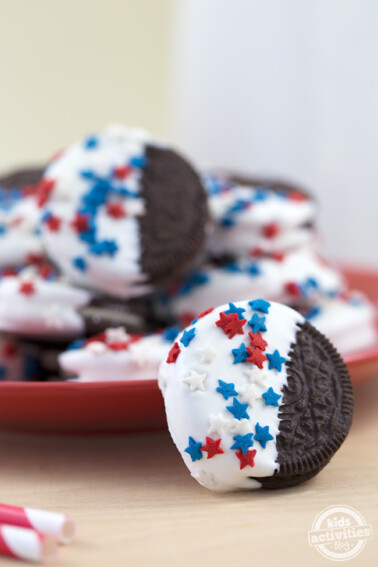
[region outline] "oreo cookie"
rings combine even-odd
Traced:
[[[175,443],[193,477],[206,488],[221,491],[262,488],[273,489],[293,486],[311,478],[324,468],[345,439],[351,425],[353,410],[353,391],[346,367],[337,351],[327,339],[298,313],[286,306],[261,299],[254,299],[207,310],[196,319],[178,336],[159,372],[159,384],[163,393],[169,429]]]
[[[49,256],[70,280],[80,285],[105,294],[126,299],[147,294],[185,270],[200,250],[203,243],[207,210],[206,196],[198,175],[182,157],[144,132],[116,127],[112,127],[75,144],[59,155],[45,171],[44,181],[49,190],[41,222],[42,237]]]
[[[37,184],[41,181],[44,171],[44,167],[39,167],[36,166],[32,167],[26,167],[15,170],[3,175],[0,175],[0,188],[4,188],[8,189],[15,188],[21,188],[26,187]]]

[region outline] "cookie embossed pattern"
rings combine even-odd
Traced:
[[[205,487],[219,491],[260,488],[277,488],[295,485],[314,476],[327,464],[348,433],[353,411],[353,393],[347,370],[340,356],[328,340],[315,329],[297,312],[286,306],[260,299],[222,306],[199,315],[176,340],[166,360],[160,367],[159,384],[164,396],[168,426],[173,439],[193,477]]]

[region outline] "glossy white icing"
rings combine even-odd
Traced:
[[[345,298],[341,297],[331,298],[324,298],[312,303],[309,312],[308,320],[313,325],[322,333],[327,336],[341,354],[348,354],[370,348],[378,344],[377,316],[377,311],[368,299],[358,292],[353,292]]]
[[[272,475],[278,469],[276,439],[279,429],[278,409],[282,399],[282,388],[287,383],[286,364],[282,364],[281,371],[275,368],[269,370],[268,360],[263,361],[261,370],[255,363],[246,361],[235,364],[232,349],[238,349],[242,342],[250,348],[250,339],[248,333],[253,328],[246,322],[242,329],[243,333],[230,338],[216,325],[221,313],[229,309],[230,305],[222,305],[189,326],[187,330],[195,328],[195,335],[186,347],[180,342],[185,332],[181,333],[176,341],[181,350],[175,362],[163,361],[159,373],[159,383],[163,391],[169,430],[178,449],[193,477],[206,487],[218,491],[257,488],[261,485],[257,478]],[[279,351],[280,356],[288,360],[291,345],[295,340],[298,324],[304,321],[302,316],[288,307],[275,303],[271,303],[267,314],[257,311],[245,301],[236,304],[237,308],[246,309],[241,316],[250,321],[254,313],[265,318],[266,332],[260,332],[267,344],[264,354]],[[206,438],[221,439],[220,447],[224,452],[209,459],[206,452],[202,451],[202,459],[193,461],[185,450],[188,446],[190,436],[204,447]],[[253,444],[249,450],[256,450],[253,467],[248,465],[241,469],[239,459],[231,446],[235,443],[234,436],[253,434]],[[235,396],[240,403],[248,403],[247,411],[248,419],[242,414],[240,420],[225,407],[232,406]],[[266,442],[266,449],[254,437],[257,431],[256,424],[269,427],[269,434],[274,438]],[[219,380],[233,384],[238,395],[226,398],[216,390],[220,385]],[[278,406],[266,404],[262,396],[270,387],[279,395]],[[204,347],[212,356],[203,358]]]
[[[77,377],[78,381],[90,382],[95,381],[113,381],[156,380],[160,363],[167,355],[171,347],[171,340],[167,340],[162,333],[144,336],[128,335],[123,327],[116,329],[108,329],[99,339],[86,342],[81,347],[66,351],[59,356],[59,362],[63,371],[68,372]]]
[[[234,263],[232,269],[221,267],[206,267],[198,271],[197,283],[189,286],[187,291],[180,292],[172,297],[172,307],[174,314],[180,318],[184,315],[195,315],[212,306],[221,304],[228,300],[239,301],[255,296],[290,304],[331,293],[340,292],[345,288],[344,279],[338,271],[320,260],[317,254],[310,249],[302,248],[285,255],[284,259],[280,261],[273,258],[262,258],[255,260],[240,260]],[[287,285],[294,284],[303,290],[299,295],[293,294]],[[316,286],[310,284],[312,279],[316,282]]]
[[[53,280],[45,280],[37,275],[31,270],[26,270],[17,276],[5,277],[0,282],[0,331],[12,333],[16,335],[50,338],[68,338],[82,335],[85,327],[83,318],[76,310],[90,302],[91,294],[84,290],[72,287],[61,281]]]

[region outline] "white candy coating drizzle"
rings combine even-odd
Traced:
[[[258,478],[272,475],[278,470],[276,440],[279,429],[278,407],[282,401],[282,389],[287,382],[286,363],[300,323],[305,320],[301,315],[288,307],[276,303],[244,301],[219,307],[197,320],[179,335],[166,361],[162,363],[159,374],[159,383],[165,386],[163,391],[169,429],[174,441],[193,477],[206,487],[215,490],[227,490],[259,488]],[[234,335],[216,324],[224,318],[234,320],[229,323],[241,332]],[[211,438],[211,446],[217,443],[222,452],[212,455],[207,438]],[[234,445],[244,440],[245,454]],[[267,344],[261,343],[259,348],[252,345],[262,338]],[[243,344],[246,350],[249,361],[245,358]],[[229,410],[236,405],[236,414]]]

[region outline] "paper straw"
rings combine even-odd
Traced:
[[[69,516],[59,513],[28,508],[18,507],[0,504],[0,523],[26,528],[33,529],[43,534],[52,535],[62,544],[68,544],[72,542],[75,536],[76,528],[74,521]]]
[[[0,524],[0,554],[17,559],[36,563],[51,564],[56,558],[58,550],[58,545],[56,539],[52,536],[43,535],[33,530],[20,527],[5,525]]]

